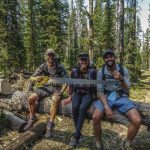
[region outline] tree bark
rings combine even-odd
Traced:
[[[13,130],[21,131],[24,126],[26,125],[26,121],[25,121],[14,115],[14,114],[7,111],[6,113],[5,111],[6,116],[6,120],[7,119],[9,123],[8,127]]]
[[[24,132],[26,133],[21,133],[19,137],[16,138],[18,139],[13,140],[5,147],[3,148],[6,150],[19,150],[26,149],[26,146],[30,145],[42,136],[42,135],[45,131],[46,127],[46,120],[44,120],[33,127],[34,128],[30,131]]]
[[[4,104],[2,105],[0,105],[0,108],[3,109],[7,109],[10,111],[18,111],[18,112],[23,110],[27,111],[28,109],[28,96],[32,93],[30,92],[20,92],[18,91],[14,93],[11,99],[8,100],[4,99],[0,99],[0,104]],[[149,127],[150,125],[150,103],[136,102],[134,102],[137,107],[137,109],[139,112],[142,118],[142,124],[145,125]],[[52,103],[51,97],[47,97],[38,104],[37,105],[37,111],[41,113],[46,112],[44,113],[49,113],[50,111],[51,101]],[[104,119],[110,122],[114,122],[122,124],[128,126],[130,123],[126,116],[122,115],[121,113],[116,110],[114,110],[115,118],[114,120],[110,120],[107,118]],[[65,105],[64,106],[63,99],[60,104],[60,106],[58,112],[61,116],[62,115],[70,117],[72,116],[72,103]],[[93,111],[93,107],[91,106],[88,112],[88,118],[92,119],[91,118]],[[3,106],[7,106],[8,107],[3,107]]]
[[[120,63],[122,64],[124,61],[123,57],[124,59],[124,0],[120,0],[120,27],[119,31],[120,29],[119,36],[120,34],[119,39],[119,43],[120,57]]]
[[[89,0],[89,19],[88,17],[89,21],[89,56],[91,61],[93,61],[93,17],[92,19],[93,15],[93,0]]]

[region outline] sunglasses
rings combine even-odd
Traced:
[[[88,58],[86,57],[81,57],[80,60],[83,61],[88,61]]]
[[[50,57],[54,57],[54,53],[48,53],[47,55]]]

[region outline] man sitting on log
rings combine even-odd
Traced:
[[[54,97],[52,103],[50,110],[50,119],[47,126],[47,130],[45,136],[46,138],[50,138],[52,134],[52,129],[54,126],[54,119],[56,115],[59,105],[61,98],[62,100],[62,95],[65,90],[67,86],[65,85],[59,86],[61,85],[55,84],[52,85],[47,85],[37,88],[34,92],[29,98],[29,108],[30,116],[27,124],[24,128],[24,131],[26,131],[30,129],[34,124],[37,119],[35,115],[36,111],[37,102],[42,99],[46,97],[53,96]],[[43,80],[43,76],[52,77],[68,77],[67,71],[66,70],[63,65],[62,65],[56,61],[57,59],[56,54],[53,49],[48,49],[46,52],[45,56],[46,62],[41,65],[35,72],[32,77],[32,81],[37,81],[39,82]]]
[[[129,149],[132,141],[136,135],[139,129],[141,121],[141,118],[137,110],[135,105],[132,103],[128,97],[129,93],[129,89],[130,83],[128,71],[127,69],[119,64],[116,64],[115,59],[115,55],[113,51],[109,50],[104,53],[103,58],[103,59],[105,63],[100,71],[98,72],[97,79],[102,81],[102,84],[97,85],[98,96],[99,94],[99,100],[94,102],[93,104],[95,109],[93,115],[93,127],[96,140],[96,145],[98,149],[102,150],[103,146],[101,140],[102,131],[101,126],[101,120],[103,119],[104,115],[105,114],[109,119],[113,119],[114,115],[112,109],[114,108],[116,109],[127,116],[131,123],[128,127],[127,139],[124,140],[122,146],[122,150]]]

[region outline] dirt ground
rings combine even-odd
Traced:
[[[73,125],[72,119],[64,118],[66,117],[61,117],[62,120],[60,122],[57,118],[57,122],[55,130],[51,139],[42,139],[35,144],[32,148],[34,150],[42,150],[40,149],[49,150],[69,150],[74,149],[69,146],[69,142],[74,130]],[[127,128],[124,126],[116,124],[111,125],[110,123],[103,122],[102,124],[103,132],[102,139],[104,144],[105,150],[118,150],[122,149],[120,148],[123,141],[126,136]],[[88,122],[87,119],[82,130],[83,136],[83,138],[81,142],[77,149],[80,150],[96,150],[95,143],[94,135],[93,134],[92,121]],[[150,150],[150,133],[148,132],[147,131],[145,127],[141,126],[141,128],[139,132],[134,141],[132,146],[133,150]]]
[[[69,146],[69,142],[71,137],[74,132],[74,129],[73,120],[69,118],[60,116],[57,116],[56,121],[56,125],[53,133],[53,137],[50,139],[46,139],[42,138],[37,141],[28,147],[25,148],[28,150],[72,150],[74,149]],[[102,124],[103,132],[102,139],[104,144],[105,150],[121,150],[121,145],[126,136],[127,129],[125,126],[116,124],[111,125],[110,123],[103,122]],[[96,150],[95,143],[94,135],[93,134],[92,121],[88,121],[86,120],[82,131],[83,137],[77,149],[78,150]],[[143,126],[142,125],[138,134],[134,140],[132,146],[133,150],[150,150],[150,132]],[[150,86],[148,85],[144,86],[140,84],[136,84],[138,85],[132,87],[131,90],[131,96],[130,94],[131,99],[138,101],[142,101],[150,103]],[[5,150],[5,146],[18,137],[20,133],[19,133],[15,131],[11,131],[6,128],[0,128],[0,150]],[[145,73],[142,78],[139,80],[145,82],[150,82],[150,77],[145,77],[145,75],[150,75],[150,72]],[[44,116],[48,117],[47,115]]]

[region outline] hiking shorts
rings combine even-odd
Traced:
[[[128,112],[130,109],[136,108],[136,107],[132,101],[127,97],[123,96],[125,97],[120,97],[115,100],[115,102],[108,101],[108,104],[111,109],[117,109],[119,112],[124,113]],[[99,100],[95,101],[93,103],[94,108],[100,109],[99,110],[100,112],[104,112],[104,107],[101,101]]]
[[[40,100],[47,97],[51,96],[56,90],[57,89],[53,87],[49,87],[43,86],[44,87],[40,87],[36,89],[35,88],[34,94],[35,92],[38,96]]]

